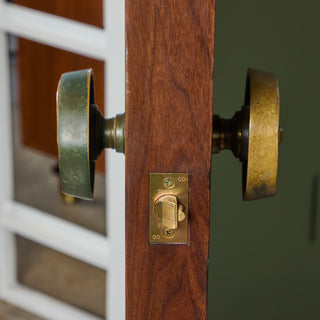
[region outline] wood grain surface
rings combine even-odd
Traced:
[[[126,71],[126,316],[127,320],[165,319],[185,320],[206,319],[207,303],[207,276],[210,204],[210,176],[212,124],[214,35],[214,0],[179,1],[165,0],[126,0],[126,48],[127,52]],[[189,205],[190,233],[188,245],[150,245],[148,238],[148,178],[150,172],[188,172],[190,176]]]

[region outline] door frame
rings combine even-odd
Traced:
[[[124,186],[124,155],[107,152],[106,161],[106,229],[107,237],[14,200],[12,140],[10,85],[10,75],[7,34],[11,34],[69,51],[105,61],[105,109],[107,118],[125,111],[125,63],[124,0],[104,0],[104,28],[102,29],[50,14],[30,9],[0,0],[0,135],[1,139],[0,162],[0,298],[21,308],[41,316],[46,319],[73,319],[96,320],[100,318],[37,291],[21,285],[17,282],[16,265],[16,254],[15,233],[26,238],[102,269],[106,270],[106,318],[125,320],[125,250],[124,209],[125,205]]]

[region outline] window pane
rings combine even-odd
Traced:
[[[52,1],[36,0],[13,0],[14,3],[34,9],[42,11],[67,18],[75,20],[103,28],[103,0],[59,0]]]
[[[42,292],[91,313],[101,317],[105,317],[105,294],[106,272],[76,259],[16,235],[17,247],[17,265],[18,281],[22,284]]]
[[[24,39],[10,37],[11,49],[11,75],[13,128],[14,148],[14,196],[16,200],[60,217],[105,235],[105,191],[104,168],[104,155],[100,156],[96,165],[95,194],[94,201],[88,201],[66,198],[61,193],[58,169],[56,130],[56,109],[55,105],[57,84],[61,74],[65,72],[80,69],[93,68],[95,79],[96,104],[103,113],[104,107],[104,62],[92,59]]]

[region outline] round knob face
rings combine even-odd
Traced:
[[[119,152],[124,152],[125,146],[125,114],[120,114],[113,118],[105,119],[100,112],[94,102],[93,74],[91,69],[63,73],[60,79],[57,90],[57,137],[59,156],[59,165],[62,188],[64,194],[83,199],[91,200],[93,196],[95,163],[98,157],[105,148],[112,148]]]
[[[279,97],[278,82],[275,75],[262,71],[254,69],[248,69],[245,104],[249,107],[249,120],[247,134],[248,134],[247,157],[243,162],[243,194],[244,200],[253,200],[272,196],[276,193],[277,179],[278,155],[279,131]]]
[[[59,164],[62,188],[65,194],[85,199],[92,199],[94,182],[94,163],[92,156],[89,152],[90,136],[89,132],[90,106],[94,104],[92,69],[64,73],[61,77],[57,89],[57,135],[59,158]]]

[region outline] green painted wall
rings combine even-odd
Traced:
[[[320,211],[318,215],[317,240],[310,242],[310,221],[312,210],[312,179],[320,170],[320,151],[318,139],[320,135],[320,79],[320,1],[312,0],[299,1],[271,0],[266,1],[250,0],[216,0],[216,26],[215,59],[214,112],[228,118],[242,105],[247,67],[255,67],[278,74],[280,89],[281,111],[281,125],[284,130],[284,140],[280,149],[278,187],[277,195],[273,198],[252,202],[243,202],[241,198],[241,165],[228,150],[213,157],[211,236],[209,280],[209,319],[219,320],[308,319],[320,320]]]

